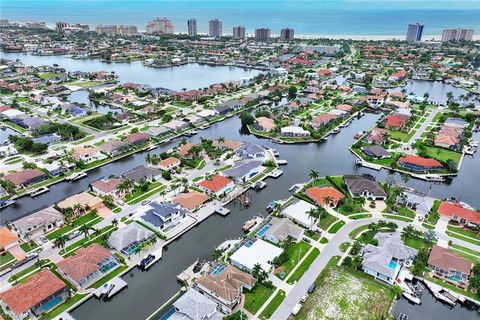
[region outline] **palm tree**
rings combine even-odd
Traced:
[[[333,203],[334,199],[332,196],[325,196],[323,199],[324,202],[326,206],[330,206]]]
[[[159,195],[162,196],[163,201],[165,201],[166,192],[167,191],[164,190],[160,191]]]
[[[313,180],[314,180],[318,179],[319,175],[320,174],[316,171],[312,169],[310,172],[309,177]]]
[[[56,247],[61,248],[63,249],[68,239],[66,235],[61,235],[55,239],[54,244]]]
[[[221,145],[225,142],[225,138],[223,137],[219,137],[218,140],[217,140],[220,145]]]
[[[363,197],[357,197],[356,199],[355,197],[355,202],[356,202],[361,205],[362,209],[366,203],[366,199]]]
[[[406,184],[405,185],[410,181],[410,176],[407,174],[402,174],[401,177],[402,181]]]
[[[111,222],[112,226],[114,227],[118,227],[119,223],[118,219],[116,218],[114,218]]]
[[[78,229],[80,232],[80,233],[84,234],[84,237],[88,237],[89,236],[89,232],[91,229],[89,226],[84,224],[85,225],[83,225]]]
[[[93,231],[93,235],[94,233],[95,237],[99,237],[101,234],[100,230],[98,228],[94,228]]]
[[[312,219],[314,222],[316,224],[320,217],[320,210],[319,212],[318,208],[311,208],[311,209],[307,211],[307,213],[308,217]]]

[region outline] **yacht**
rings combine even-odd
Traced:
[[[31,191],[28,193],[31,197],[34,197],[47,192],[49,191],[49,187],[45,186]]]
[[[15,203],[15,200],[0,200],[0,210],[9,206]]]
[[[83,178],[87,176],[87,173],[83,171],[79,172],[74,173],[67,177],[66,178],[67,181],[75,181]]]
[[[278,161],[277,159],[277,164],[280,165],[286,165],[288,163],[287,160],[279,159]]]
[[[270,175],[271,177],[276,178],[280,177],[283,173],[283,171],[278,169],[275,170],[270,173]]]

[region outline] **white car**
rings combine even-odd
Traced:
[[[309,296],[307,292],[303,297],[302,295],[301,302],[301,303],[305,303]]]
[[[147,205],[151,203],[151,200],[145,200],[141,202],[142,207],[143,206]]]

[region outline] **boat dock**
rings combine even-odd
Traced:
[[[215,212],[223,216],[225,216],[229,214],[230,212],[230,210],[224,207],[219,207],[215,209]]]
[[[120,277],[116,277],[106,283],[102,286],[94,291],[95,296],[99,298],[106,297],[104,298],[108,299],[112,297],[120,291],[127,286],[127,282],[120,278]]]
[[[198,279],[201,275],[206,273],[209,269],[210,267],[209,263],[206,262],[202,263],[197,259],[195,262],[186,269],[179,274],[177,275],[177,279],[180,283],[187,284],[189,287],[193,282],[194,280]]]
[[[456,293],[452,291],[434,283],[427,280],[424,280],[425,283],[427,287],[432,293],[435,297],[436,299],[449,305],[454,306],[456,305],[456,301],[464,302],[466,300],[465,299]]]

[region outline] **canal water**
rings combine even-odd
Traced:
[[[101,71],[115,72],[121,83],[130,82],[144,84],[148,84],[155,87],[163,87],[178,91],[184,88],[188,90],[195,89],[201,89],[209,86],[214,83],[220,83],[234,80],[238,81],[251,78],[262,72],[259,70],[228,66],[214,66],[202,65],[194,63],[170,68],[155,68],[143,66],[142,61],[136,61],[129,63],[112,63],[102,62],[96,59],[74,59],[62,56],[38,56],[21,53],[10,53],[0,52],[0,57],[12,60],[20,59],[26,65],[36,66],[57,64],[69,71],[82,71],[86,72]]]
[[[329,138],[326,142],[290,145],[275,144],[269,140],[261,139],[247,133],[242,128],[237,116],[213,125],[190,139],[195,143],[202,138],[215,139],[221,136],[225,138],[251,142],[275,148],[279,151],[281,159],[288,159],[288,165],[281,168],[285,173],[277,179],[267,179],[267,188],[257,193],[250,191],[251,206],[246,210],[235,202],[229,205],[231,213],[225,217],[214,215],[169,245],[165,252],[162,260],[145,273],[135,268],[124,277],[129,287],[107,303],[92,298],[71,313],[77,319],[145,319],[181,288],[176,281],[176,275],[197,259],[209,259],[215,247],[225,240],[242,236],[241,225],[255,215],[266,213],[265,208],[271,201],[286,198],[291,194],[287,191],[291,185],[308,180],[308,176],[311,169],[318,171],[320,175],[334,175],[358,173],[371,173],[383,182],[389,173],[383,170],[378,172],[355,166],[354,157],[348,150],[356,133],[371,128],[378,119],[378,115],[367,114],[363,118],[354,120],[350,126],[342,129],[340,133]],[[145,163],[146,152],[141,152],[89,172],[88,177],[73,183],[63,182],[52,186],[51,191],[33,199],[25,197],[18,201],[17,205],[6,208],[0,215],[0,221],[3,225],[6,220],[13,220],[46,206],[52,205],[66,197],[85,190],[91,182],[103,176],[119,175],[138,165]],[[480,180],[480,162],[478,157],[465,157],[461,172],[450,184],[429,184],[422,181],[412,179],[408,185],[439,198],[456,196],[476,207],[480,207],[478,184]],[[156,148],[152,153],[160,153],[173,147],[179,143],[179,138]],[[34,65],[46,64],[42,57],[38,57],[37,63],[25,62]],[[399,174],[392,174],[396,180],[400,181]],[[86,68],[79,67],[74,70],[85,70]],[[136,82],[132,78],[123,81]],[[143,83],[148,79],[142,76]],[[476,134],[476,139],[480,139],[480,135]]]

